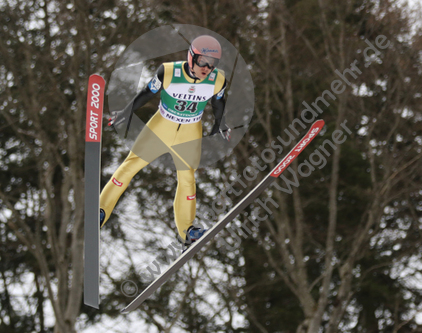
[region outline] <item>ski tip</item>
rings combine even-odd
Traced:
[[[325,124],[324,120],[321,119],[314,122],[306,134],[302,138],[295,146],[281,161],[273,170],[270,175],[271,177],[276,178],[280,176],[280,175],[293,161],[304,149],[321,131]]]
[[[324,127],[325,125],[325,121],[322,119],[320,119],[313,123],[312,127],[310,128],[314,128],[317,132],[318,135]]]
[[[323,127],[325,125],[325,121],[322,119],[318,120],[313,124],[316,125]]]
[[[94,79],[102,81],[104,83],[105,83],[105,79],[100,75],[98,74],[93,74],[89,76],[89,79]]]

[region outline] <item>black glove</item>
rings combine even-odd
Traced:
[[[216,121],[211,131],[210,136],[211,136],[217,133],[220,133],[224,140],[230,141],[231,135],[231,129],[229,128],[225,122],[224,115],[223,117],[220,121]]]

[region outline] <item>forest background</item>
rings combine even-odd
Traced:
[[[208,1],[155,0],[135,1],[96,1],[12,0],[0,3],[0,259],[0,332],[5,333],[42,332],[309,332],[422,332],[421,304],[422,230],[422,49],[421,12],[398,1],[317,0],[283,1],[212,0]],[[101,230],[101,310],[83,305],[84,128],[88,76],[98,72],[108,82],[121,53],[146,31],[171,24],[189,24],[205,27],[223,36],[239,50],[251,73],[255,88],[255,111],[248,131],[231,155],[214,165],[197,171],[198,215],[212,208],[212,202],[256,157],[263,164],[261,154],[279,136],[287,141],[285,130],[303,111],[302,101],[313,102],[339,78],[338,74],[355,62],[362,73],[350,78],[343,92],[321,106],[326,127],[292,167],[293,171],[346,121],[351,133],[335,148],[327,147],[327,165],[316,169],[306,177],[296,172],[300,185],[283,192],[272,187],[259,197],[272,211],[256,226],[249,224],[250,236],[223,232],[136,311],[124,316],[119,311],[132,300],[133,293],[144,288],[139,267],[150,262],[174,240],[173,201],[176,184],[175,170],[150,165],[136,176],[106,226]],[[112,129],[104,127],[102,185],[129,151]],[[365,57],[366,39],[374,45],[380,35],[389,46]],[[156,99],[137,112],[143,116],[156,111]],[[239,215],[230,228],[237,231],[248,215]],[[251,190],[267,173],[263,170],[246,187]],[[148,64],[151,72],[164,60],[155,58]],[[218,243],[220,238],[233,245],[231,249]],[[212,122],[212,116],[205,119],[205,132]],[[286,177],[294,182],[294,174],[287,172]],[[229,192],[234,203],[240,199]],[[256,203],[245,211],[250,214]]]

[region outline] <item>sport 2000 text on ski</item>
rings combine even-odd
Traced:
[[[102,121],[104,100],[105,82],[101,76],[94,74],[89,77],[87,93],[86,122],[85,135],[85,165],[84,169],[85,187],[84,228],[84,304],[88,305],[95,308],[99,309],[99,283],[100,279],[99,264],[99,250],[100,246],[99,227],[99,204],[100,182]]]

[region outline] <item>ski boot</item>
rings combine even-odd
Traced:
[[[182,240],[181,241],[180,236],[177,236],[178,239],[185,247],[182,251],[183,254],[190,246],[193,243],[203,236],[207,229],[205,229],[198,227],[190,226],[186,234],[186,240]]]
[[[100,209],[100,228],[101,228],[105,219],[105,213],[103,209]]]

